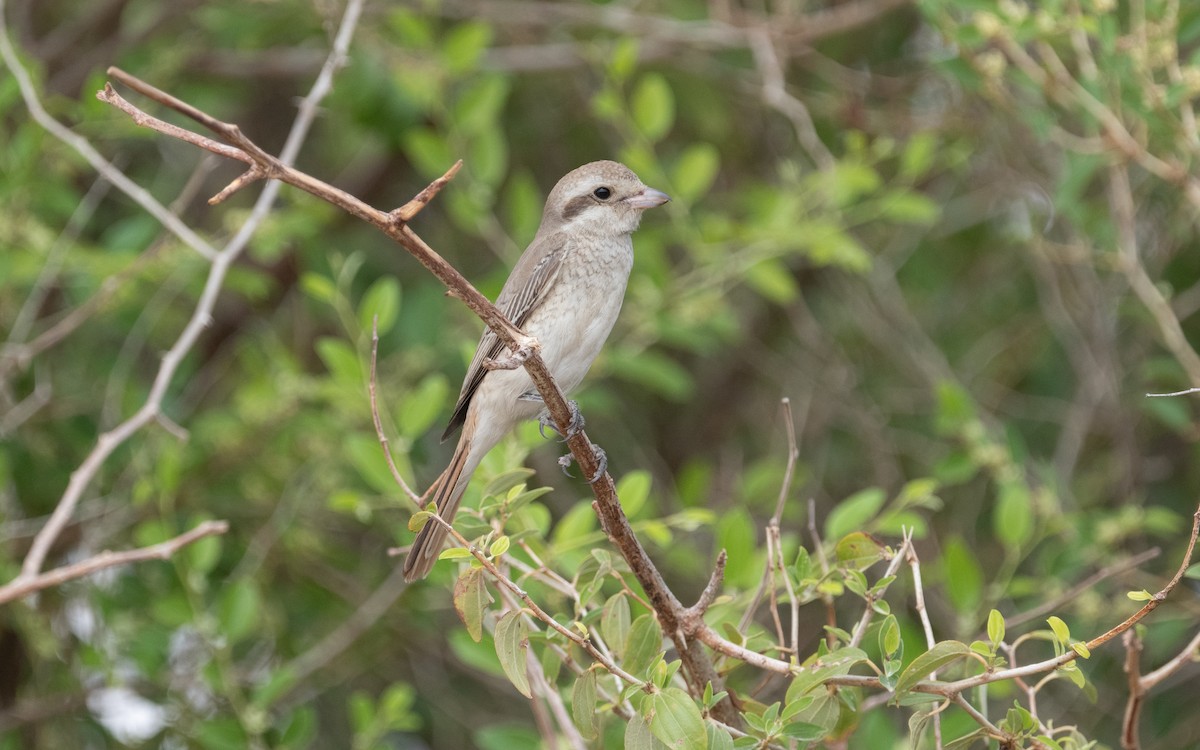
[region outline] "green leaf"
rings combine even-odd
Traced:
[[[887,497],[883,489],[872,487],[860,491],[841,501],[829,514],[825,523],[825,539],[838,539],[865,526],[881,509]]]
[[[401,434],[414,439],[430,428],[436,419],[440,416],[449,394],[449,386],[445,376],[440,373],[434,373],[422,379],[416,387],[404,395],[394,394],[398,398],[397,425]]]
[[[635,714],[627,723],[624,738],[624,750],[662,750],[665,746],[657,740],[644,719],[639,715]]]
[[[1090,659],[1090,649],[1087,648],[1086,644],[1077,641],[1071,644],[1071,648],[1081,657],[1085,659]]]
[[[332,337],[322,337],[316,341],[315,348],[318,355],[335,380],[347,385],[357,388],[363,383],[363,373],[356,350],[345,340]]]
[[[624,649],[625,656],[623,665],[626,670],[635,675],[641,676],[663,651],[662,644],[663,638],[660,626],[652,614],[647,613],[638,617],[631,625]]]
[[[456,25],[443,39],[440,48],[448,73],[462,73],[475,67],[492,40],[492,26],[481,21],[469,21]]]
[[[835,555],[839,564],[852,570],[861,571],[883,558],[885,546],[869,534],[859,531],[855,531],[841,538],[835,546]]]
[[[936,644],[927,652],[915,658],[911,664],[904,670],[896,684],[895,692],[898,694],[906,692],[923,680],[930,674],[948,665],[967,657],[971,652],[966,644],[956,641],[943,641]]]
[[[782,305],[792,302],[799,297],[799,289],[792,272],[782,261],[776,258],[768,258],[750,266],[744,271],[743,278],[747,285],[771,302]]]
[[[690,372],[675,361],[652,349],[646,349],[635,354],[621,351],[614,352],[607,361],[610,367],[616,375],[658,394],[671,401],[684,402],[690,397],[694,388],[694,381]]]
[[[924,131],[914,134],[905,146],[901,155],[900,176],[906,181],[914,181],[924,176],[934,161],[937,145],[937,138],[930,132]]]
[[[252,633],[258,626],[263,616],[261,601],[257,588],[251,580],[243,579],[232,583],[225,588],[220,597],[217,611],[222,633],[232,645],[239,642]]]
[[[440,177],[456,160],[453,150],[442,135],[430,128],[413,128],[404,133],[401,140],[405,153],[423,175],[430,179]]]
[[[358,309],[359,323],[363,331],[371,331],[374,318],[378,315],[378,332],[381,337],[392,329],[399,311],[401,292],[400,284],[394,277],[385,276],[376,280],[363,296]]]
[[[946,578],[946,592],[951,602],[959,613],[966,615],[974,614],[983,596],[983,575],[982,570],[971,549],[960,536],[950,536],[944,544],[942,563],[943,571]]]
[[[899,191],[892,191],[881,200],[880,207],[883,216],[896,222],[920,226],[926,226],[936,221],[940,213],[940,209],[938,205],[925,196],[915,192]]]
[[[820,739],[826,735],[826,729],[821,725],[805,722],[793,722],[784,726],[782,730],[782,735],[792,739],[807,742],[815,741]]]
[[[1140,591],[1133,591],[1127,592],[1126,596],[1133,601],[1149,601],[1153,599],[1154,595],[1144,589]]]
[[[464,135],[474,135],[487,130],[496,128],[510,88],[509,79],[501,75],[485,75],[473,82],[466,84],[457,97],[454,108],[454,123]]]
[[[631,113],[635,124],[646,138],[652,142],[660,140],[671,128],[675,115],[674,98],[670,87],[665,78],[656,73],[650,73],[643,76],[635,86],[631,100]]]
[[[608,55],[607,61],[608,73],[615,80],[619,82],[626,80],[635,70],[637,66],[639,47],[638,39],[631,35],[621,35],[614,42],[611,50]]]
[[[520,693],[527,698],[532,698],[529,686],[526,659],[528,644],[526,636],[526,626],[520,610],[514,610],[506,613],[497,621],[495,629],[495,647],[501,666],[509,680]]]
[[[510,547],[511,541],[508,535],[502,535],[493,541],[489,549],[489,554],[493,557],[499,557],[506,553]]]
[[[649,706],[646,717],[653,735],[669,748],[678,748],[682,750],[708,750],[708,733],[699,708],[686,692],[676,687],[668,687],[650,696],[645,705]]]
[[[707,193],[715,180],[719,167],[719,155],[716,147],[708,143],[696,143],[686,148],[677,161],[672,177],[672,190],[677,198],[685,203],[693,202]]]
[[[732,737],[726,729],[714,721],[706,721],[709,750],[734,750],[734,741]]]
[[[1065,622],[1057,616],[1051,616],[1046,620],[1058,642],[1065,646],[1069,644],[1070,640],[1070,633],[1069,628]]]
[[[480,642],[482,635],[482,622],[484,611],[490,600],[483,577],[484,569],[472,566],[466,568],[456,581],[453,594],[453,605],[460,619],[466,627],[468,633],[475,642]]]
[[[936,430],[943,435],[951,435],[964,430],[968,424],[974,422],[976,415],[974,404],[969,394],[960,386],[950,381],[941,381],[936,388],[937,406],[936,413]]]
[[[198,573],[205,574],[210,573],[220,560],[222,544],[222,538],[219,534],[202,538],[188,547],[187,552],[188,561],[191,569]]]
[[[611,596],[606,602],[602,611],[600,629],[603,637],[617,658],[622,658],[630,629],[631,620],[629,603],[625,593],[621,592]]]
[[[635,518],[647,499],[651,488],[652,480],[650,473],[644,470],[635,470],[624,475],[617,483],[616,490],[623,509],[628,517]]]
[[[884,620],[880,630],[880,636],[879,636],[881,651],[885,657],[890,658],[896,653],[900,646],[902,641],[897,619],[894,615],[888,615]]]
[[[997,647],[1004,639],[1005,635],[1005,625],[1004,618],[998,610],[992,609],[989,614],[987,622],[987,630],[988,636],[993,648]]]
[[[575,681],[572,691],[571,709],[574,722],[583,736],[587,739],[595,739],[599,734],[600,726],[599,717],[596,710],[597,692],[597,678],[595,669],[589,669]]]
[[[868,660],[868,655],[860,649],[852,647],[843,647],[829,652],[818,658],[811,658],[805,665],[804,670],[798,673],[788,687],[785,699],[789,705],[799,700],[830,678],[848,674],[854,666]],[[806,720],[813,720],[806,713]]]
[[[753,517],[746,508],[738,506],[723,514],[718,521],[714,530],[715,546],[717,550],[723,549],[727,552],[726,581],[733,586],[746,585],[751,586],[756,584],[762,570],[758,562],[758,550],[756,544],[756,534]]]
[[[416,533],[420,531],[431,519],[435,512],[429,509],[425,509],[414,513],[410,518],[407,525],[409,531]]]
[[[1034,523],[1032,499],[1028,486],[1022,479],[1001,482],[993,518],[993,523],[996,534],[1003,545],[1011,551],[1018,550],[1031,539],[1034,529]]]

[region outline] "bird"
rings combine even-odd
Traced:
[[[541,358],[563,392],[570,393],[580,383],[608,337],[620,311],[633,263],[632,233],[638,228],[644,211],[670,201],[668,194],[646,186],[630,168],[614,160],[586,163],[563,176],[548,195],[537,234],[512,269],[495,303],[510,322],[539,341]],[[449,465],[435,481],[430,493],[439,517],[452,524],[467,485],[483,457],[520,423],[535,417],[543,405],[525,369],[489,369],[488,364],[512,355],[492,330],[485,328],[466,374],[459,397],[442,440],[462,431]],[[443,525],[430,520],[420,529],[404,562],[403,575],[410,582],[427,576],[441,552],[447,532]]]

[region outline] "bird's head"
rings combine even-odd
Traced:
[[[665,193],[648,187],[627,167],[615,161],[596,161],[584,165],[570,172],[558,181],[547,199],[541,226],[542,231],[571,231],[605,235],[619,235],[631,233],[638,227],[642,214],[646,209],[661,205],[671,199]]]

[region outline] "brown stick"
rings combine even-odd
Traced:
[[[22,598],[36,592],[110,568],[131,563],[153,560],[166,560],[181,548],[208,536],[225,534],[229,528],[226,521],[207,521],[185,533],[163,542],[147,547],[118,552],[104,551],[77,563],[65,566],[34,576],[20,576],[0,589],[0,605]]]

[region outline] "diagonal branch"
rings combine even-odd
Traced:
[[[0,589],[0,605],[28,596],[36,592],[107,569],[137,562],[168,559],[180,549],[205,537],[225,534],[229,528],[226,521],[206,521],[188,532],[163,542],[147,547],[118,552],[104,551],[79,562],[30,577],[19,577]]]

